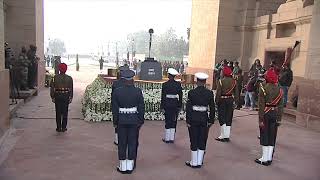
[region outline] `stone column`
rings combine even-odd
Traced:
[[[2,136],[5,131],[9,126],[9,74],[8,70],[5,69],[4,47],[4,13],[3,0],[0,0],[0,90],[1,94],[0,99],[0,137]]]
[[[37,55],[40,59],[38,69],[38,87],[40,88],[44,87],[45,66],[44,59],[44,24],[43,0],[17,0],[13,1],[9,0],[5,0],[8,6],[8,10],[6,14],[5,35],[5,40],[9,43],[10,47],[14,50],[16,57],[20,51],[22,46],[24,46],[28,49],[30,44],[37,45]]]
[[[194,73],[198,71],[202,71],[212,75],[213,68],[215,63],[215,59],[217,34],[219,7],[220,0],[192,0],[192,8],[191,29],[190,36],[189,59],[187,73]]]
[[[307,64],[306,66],[305,77],[309,79],[320,79],[320,70],[319,72],[320,66],[320,41],[318,37],[319,37],[320,31],[320,2],[319,0],[315,0],[314,3],[312,18],[309,39],[309,47],[307,55]]]
[[[40,89],[44,87],[45,79],[45,70],[44,51],[44,4],[43,0],[35,0],[35,18],[36,26],[35,30],[36,36],[36,41],[35,43],[37,47],[37,55],[40,59],[39,63],[38,64],[38,77],[37,79],[38,89]]]

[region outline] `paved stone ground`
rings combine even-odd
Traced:
[[[12,120],[12,127],[5,140],[0,145],[0,180],[70,180],[135,179],[144,180],[161,179],[170,180],[187,179],[200,180],[210,179],[225,180],[245,180],[249,179],[258,180],[271,179],[278,180],[320,180],[320,168],[319,164],[320,158],[320,133],[311,131],[297,126],[288,122],[283,124],[279,130],[275,158],[272,166],[266,167],[255,164],[253,160],[260,155],[260,148],[257,137],[257,114],[243,111],[236,111],[232,131],[232,138],[230,143],[219,143],[213,139],[220,133],[217,121],[210,132],[205,160],[205,164],[202,169],[192,169],[184,165],[185,160],[190,159],[189,140],[186,126],[184,122],[179,122],[176,143],[170,145],[162,143],[161,138],[163,131],[163,122],[155,122],[147,121],[141,130],[137,170],[131,175],[121,175],[114,169],[118,163],[117,156],[117,148],[113,144],[113,128],[111,122],[99,123],[88,123],[82,120],[81,109],[81,96],[87,84],[94,79],[96,70],[89,69],[79,72],[69,72],[73,75],[75,82],[75,98],[70,109],[69,131],[64,134],[55,133],[54,107],[50,100],[48,89],[41,91],[38,96],[18,110],[16,118]]]

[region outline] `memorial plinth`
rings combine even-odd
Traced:
[[[148,58],[143,62],[141,64],[141,71],[139,73],[139,79],[142,80],[154,81],[157,80],[162,80],[162,67],[160,63],[154,60],[152,59],[154,58]]]
[[[88,85],[85,91],[83,100],[82,101],[83,106],[82,109],[83,114],[86,121],[98,122],[101,121],[112,121],[111,102],[111,97],[112,83],[118,78],[109,76],[104,74],[100,74],[90,85]],[[161,113],[160,108],[161,99],[162,83],[166,82],[168,79],[164,79],[153,81],[145,80],[141,80],[135,77],[135,86],[141,88],[143,93],[145,104],[145,120],[164,120],[164,115]],[[196,85],[192,83],[187,83],[184,81],[182,81],[183,93],[183,106],[182,110],[179,114],[178,120],[185,120],[185,106],[187,99],[187,95],[190,89],[194,89]],[[181,81],[179,78],[177,81]]]

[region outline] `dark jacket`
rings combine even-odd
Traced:
[[[182,90],[181,83],[176,81],[173,79],[172,80],[168,80],[168,81],[162,84],[162,91],[161,100],[161,104],[160,108],[163,109],[170,109],[177,108],[177,109],[182,107],[182,94],[183,96]],[[179,97],[175,98],[167,98],[167,95],[176,95]]]
[[[236,89],[236,80],[235,80],[231,77],[224,77],[224,78],[218,81],[217,84],[216,100],[216,103],[219,104],[221,99],[221,96],[233,96],[235,100],[237,100],[239,95],[238,92],[239,91],[237,87]]]
[[[135,124],[139,126],[141,126],[144,122],[144,115],[145,109],[144,100],[142,92],[140,88],[134,87],[134,85],[125,85],[125,86],[115,89],[112,95],[112,99],[111,101],[112,105],[113,121],[114,125],[123,124]],[[137,109],[137,113],[119,113],[119,108],[132,108],[134,107],[138,108]]]
[[[280,94],[281,89],[280,88],[278,85],[269,83],[261,83],[259,89],[258,103],[259,105],[259,120],[260,122],[264,121],[265,109],[265,108],[268,104],[273,106],[278,107],[277,116],[277,121],[281,121],[281,119],[283,108],[283,104],[282,97],[284,96],[280,96],[280,99],[274,104],[272,104],[275,99],[277,99]]]
[[[288,68],[286,69],[281,70],[279,77],[279,83],[281,86],[285,86],[290,87],[292,83],[293,79],[293,73],[291,69]]]
[[[51,83],[50,95],[52,99],[54,99],[63,94],[63,96],[68,95],[70,103],[73,98],[73,81],[72,77],[65,74],[58,74],[56,75],[55,75]]]
[[[213,92],[207,89],[206,87],[202,86],[198,86],[198,87],[194,89],[189,91],[188,96],[188,100],[186,106],[186,120],[188,124],[203,123],[214,123],[215,115],[215,105]],[[210,110],[209,117],[207,111],[203,112],[201,112],[193,110],[193,106],[202,106],[209,107],[209,112]]]
[[[246,85],[246,91],[249,92],[254,92],[255,91],[255,87],[256,79],[255,77],[251,77],[248,81]]]

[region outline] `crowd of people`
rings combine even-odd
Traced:
[[[168,69],[171,68],[175,69],[178,73],[183,74],[185,73],[186,67],[188,65],[181,61],[160,61],[162,68],[163,74],[168,74]]]
[[[257,103],[260,84],[265,82],[265,74],[267,70],[261,64],[260,60],[257,58],[250,68],[245,82],[244,79],[244,75],[243,70],[239,67],[239,63],[235,61],[236,62],[224,60],[216,65],[214,70],[215,78],[215,83],[220,79],[222,70],[224,67],[228,67],[232,69],[232,74],[234,78],[237,82],[237,87],[239,94],[238,98],[242,97],[239,95],[244,92],[244,105],[242,106],[243,102],[239,99],[236,104],[236,109],[244,108],[253,111],[257,109]],[[273,70],[278,76],[278,84],[284,92],[283,104],[285,108],[288,101],[288,91],[293,81],[293,73],[288,63],[285,62],[281,67],[277,66],[276,61],[271,61],[270,66],[269,64],[269,69]]]

